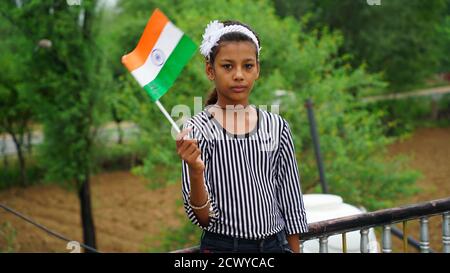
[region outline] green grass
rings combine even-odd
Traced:
[[[11,253],[16,252],[16,248],[15,248],[17,232],[10,222],[7,221],[0,224],[0,253]]]

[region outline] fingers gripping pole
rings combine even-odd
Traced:
[[[158,106],[161,111],[169,121],[172,125],[174,129],[175,129],[177,133],[180,133],[180,130],[176,123],[174,122],[172,118],[161,103],[160,103],[159,100],[155,101],[156,105]]]

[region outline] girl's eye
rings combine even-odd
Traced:
[[[252,64],[247,64],[245,65],[246,69],[251,69],[255,66]]]
[[[226,64],[221,66],[227,70],[229,70],[233,67],[229,64]]]

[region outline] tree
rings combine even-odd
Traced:
[[[450,53],[450,0],[447,0],[447,6],[445,14],[446,14],[443,20],[443,23],[438,26],[437,28],[438,32],[437,35],[441,51],[441,54],[442,58],[440,64],[439,72],[442,72],[447,73],[448,77],[450,76],[450,57],[448,53],[449,51]]]
[[[96,247],[95,230],[91,206],[90,185],[90,175],[92,167],[92,149],[97,125],[102,111],[101,104],[104,88],[102,79],[103,71],[106,67],[96,45],[96,39],[98,30],[96,26],[101,14],[100,10],[96,9],[97,1],[82,1],[80,5],[69,5],[64,1],[53,1],[32,0],[22,1],[19,7],[9,3],[8,10],[20,28],[28,32],[28,38],[34,41],[44,37],[50,41],[52,46],[44,50],[38,50],[34,53],[32,61],[28,67],[28,74],[34,86],[33,90],[37,97],[37,105],[40,119],[43,124],[45,138],[42,148],[42,164],[46,167],[48,180],[55,181],[61,181],[65,185],[78,191],[80,201],[84,243],[92,247]]]
[[[33,49],[31,42],[25,38],[21,30],[14,27],[13,23],[3,16],[3,10],[0,16],[0,33],[3,38],[0,41],[0,46],[3,50],[0,60],[0,69],[2,72],[0,75],[0,132],[5,132],[9,134],[13,140],[16,148],[19,165],[20,175],[20,184],[23,186],[27,185],[26,166],[25,143],[25,137],[31,131],[30,126],[33,119],[35,119],[34,94],[29,90],[30,85],[27,81],[26,73],[27,69]],[[32,145],[29,141],[27,145]]]
[[[340,30],[344,36],[344,43],[341,52],[353,54],[352,66],[358,66],[366,62],[369,72],[385,72],[385,79],[391,84],[390,91],[401,91],[412,87],[423,82],[426,78],[439,71],[440,63],[449,54],[442,52],[441,40],[446,38],[439,35],[438,27],[444,24],[446,7],[450,1],[446,0],[426,1],[412,0],[381,1],[381,5],[368,5],[366,0],[347,0],[335,1],[331,0],[313,1],[301,1],[302,5],[295,3],[299,1],[272,0],[277,8],[277,13],[283,16],[294,16],[299,19],[306,17],[309,21],[308,25],[310,29],[320,28],[327,25],[331,30]]]

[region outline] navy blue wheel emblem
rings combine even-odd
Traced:
[[[153,64],[157,66],[161,66],[165,61],[165,56],[163,52],[159,49],[154,49],[151,53],[151,60]]]

